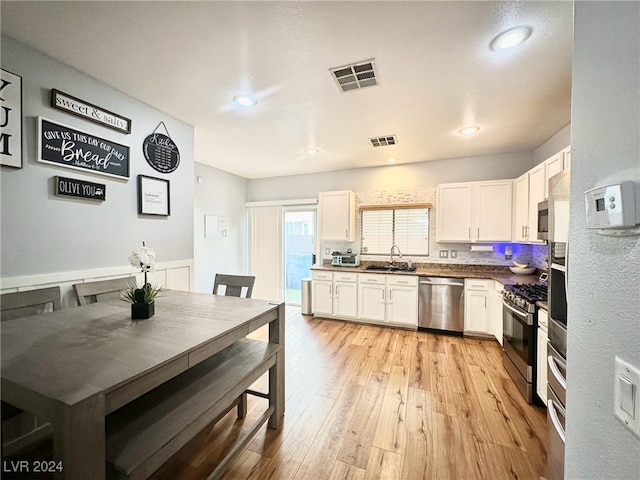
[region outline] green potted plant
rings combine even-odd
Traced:
[[[144,241],[143,246],[137,250],[133,252],[129,259],[132,266],[139,268],[144,275],[144,282],[142,287],[139,289],[135,283],[123,292],[123,299],[131,303],[131,318],[134,320],[143,319],[147,319],[153,316],[155,311],[155,299],[164,288],[152,285],[147,281],[147,273],[155,271],[155,250],[146,246]]]

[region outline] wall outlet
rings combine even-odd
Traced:
[[[439,258],[448,258],[449,251],[447,250],[440,250],[439,253]]]
[[[451,258],[457,258],[457,250],[451,250]]]
[[[326,256],[327,255],[330,255],[330,248],[325,248],[324,252]]]

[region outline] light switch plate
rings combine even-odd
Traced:
[[[640,385],[640,369],[630,364],[617,356],[615,357],[614,380],[614,415],[619,420],[630,430],[637,436],[640,437],[640,399],[639,395]]]
[[[448,250],[440,250],[439,253],[439,258],[448,258]]]

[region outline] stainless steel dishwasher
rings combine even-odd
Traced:
[[[437,330],[449,333],[462,334],[464,329],[464,279],[433,277],[419,277],[419,309],[418,328],[422,330]]]

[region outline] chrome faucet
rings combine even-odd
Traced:
[[[402,258],[402,254],[398,246],[394,244],[393,246],[392,244],[390,255],[390,264],[393,264],[394,262],[394,250],[396,250],[399,258]]]

